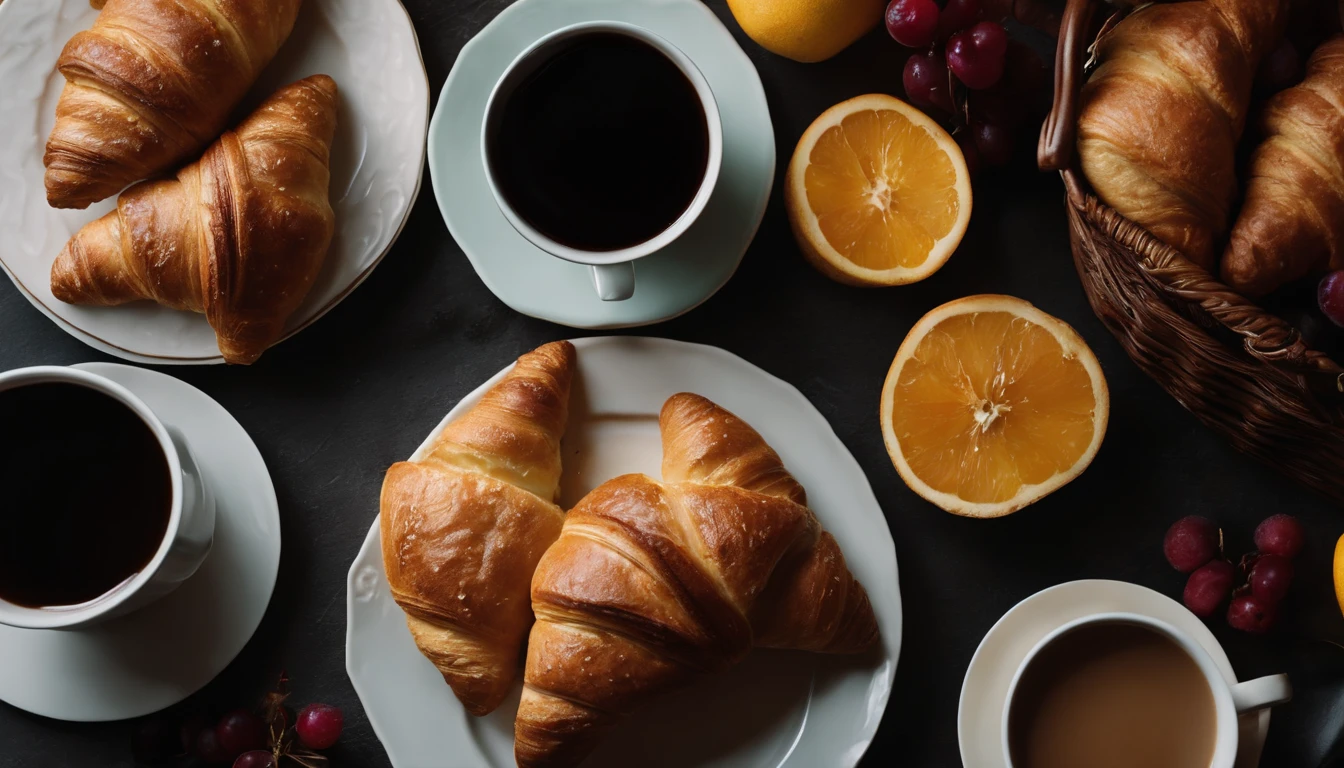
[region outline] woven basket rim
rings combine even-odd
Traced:
[[[1143,272],[1165,288],[1169,299],[1197,303],[1215,320],[1242,340],[1242,348],[1253,357],[1286,373],[1328,380],[1323,390],[1344,393],[1344,368],[1328,355],[1309,346],[1297,328],[1230,288],[1176,249],[1109,206],[1092,191],[1081,171],[1076,168],[1076,161],[1060,172],[1069,190],[1068,201],[1088,223],[1105,233],[1114,242],[1139,256],[1138,265]]]

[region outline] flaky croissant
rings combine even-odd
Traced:
[[[393,596],[404,612],[418,648],[434,663],[469,713],[482,716],[499,706],[516,678],[522,646],[533,619],[528,590],[537,561],[559,535],[565,514],[556,504],[561,472],[560,441],[566,425],[569,394],[575,363],[575,350],[568,341],[549,343],[519,358],[513,369],[464,415],[445,427],[428,455],[417,461],[396,463],[387,471],[381,495],[381,534],[384,565]]]
[[[160,174],[195,156],[225,128],[230,114],[291,33],[301,0],[107,0],[93,27],[70,38],[56,65],[67,81],[57,105],[55,126],[48,140],[44,159],[48,203],[57,208],[82,208],[115,194],[132,182]]]
[[[285,322],[307,295],[327,254],[335,225],[328,194],[330,149],[336,125],[337,91],[333,79],[317,74],[277,91],[234,131],[226,132],[197,162],[182,169],[175,180],[143,182],[122,193],[115,210],[79,230],[53,264],[51,286],[54,297],[73,304],[116,305],[147,298],[170,308],[203,312],[216,334],[221,355],[230,363],[251,363],[284,334]]]
[[[880,634],[867,594],[850,572],[836,542],[807,507],[805,493],[774,452],[747,423],[702,397],[683,393],[668,400],[661,413],[664,484],[639,474],[619,477],[592,490],[568,515],[559,539],[543,556],[532,582],[532,605],[537,618],[529,639],[524,690],[515,727],[515,754],[519,768],[564,768],[578,764],[613,726],[642,703],[703,673],[726,670],[757,646],[835,653],[858,653],[876,644]]]
[[[1237,193],[1234,163],[1237,143],[1243,130],[1258,62],[1277,44],[1286,21],[1288,0],[1193,0],[1186,2],[1153,4],[1136,10],[1098,40],[1096,54],[1100,64],[1082,89],[1077,142],[1082,171],[1102,201],[1207,269],[1213,269]]]
[[[1259,296],[1317,270],[1344,268],[1344,36],[1336,36],[1319,47],[1308,62],[1305,81],[1276,95],[1268,104],[1261,119],[1264,138],[1252,158],[1245,200],[1222,263],[1222,277],[1227,284],[1247,296]]]

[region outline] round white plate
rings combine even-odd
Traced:
[[[406,11],[397,0],[309,0],[304,3],[293,33],[247,98],[245,109],[283,85],[314,73],[330,74],[338,83],[341,104],[333,149],[331,195],[338,228],[328,257],[306,301],[289,320],[285,336],[294,334],[324,314],[368,276],[399,234],[417,194],[423,172],[429,88],[415,33]],[[145,302],[119,307],[84,307],[65,304],[51,296],[50,266],[74,231],[114,208],[114,198],[80,211],[57,210],[46,205],[42,157],[64,79],[53,66],[70,36],[91,26],[97,14],[86,0],[4,0],[0,5],[0,101],[5,130],[0,132],[0,259],[0,264],[30,302],[72,335],[99,350],[132,361],[157,364],[222,363],[213,331],[201,314],[176,311]]]
[[[117,364],[92,363],[73,366],[112,379],[136,394],[167,424],[180,430],[188,441],[217,503],[216,531],[211,553],[197,572],[173,593],[131,614],[85,629],[70,631],[19,629],[0,625],[0,700],[32,713],[68,721],[108,721],[137,717],[172,706],[206,685],[238,655],[260,624],[275,585],[280,557],[280,530],[278,505],[270,476],[256,446],[235,419],[220,405],[199,390],[166,374]],[[78,468],[72,468],[72,481],[77,481]]]
[[[1204,623],[1179,603],[1156,591],[1130,583],[1107,580],[1082,580],[1057,585],[1027,598],[1004,615],[988,632],[972,658],[963,683],[958,714],[958,735],[964,768],[1006,768],[1001,745],[1001,728],[1003,708],[1012,678],[1027,653],[1050,632],[1072,620],[1100,612],[1130,612],[1162,620],[1187,633],[1206,649],[1230,685],[1238,681],[1224,650]],[[1271,721],[1269,709],[1240,717],[1240,739],[1236,768],[1256,768]]]
[[[430,172],[436,197],[447,226],[487,287],[510,307],[523,314],[574,327],[595,329],[639,326],[663,321],[693,309],[720,289],[736,270],[765,213],[775,171],[774,133],[762,84],[753,65],[712,11],[698,0],[520,0],[504,10],[462,49],[441,94],[429,131]],[[719,181],[707,209],[690,229],[668,248],[635,262],[636,290],[631,300],[603,303],[595,292],[588,268],[549,255],[518,235],[500,212],[486,182],[479,144],[484,110],[491,89],[512,60],[539,37],[569,24],[597,20],[622,21],[649,29],[683,50],[704,74],[715,95],[721,113],[725,154]]]
[[[633,337],[577,339],[579,369],[563,451],[562,505],[568,507],[601,482],[620,474],[639,471],[658,478],[662,453],[656,417],[666,398],[680,391],[698,392],[736,413],[760,431],[807,490],[812,509],[840,543],[851,568],[869,592],[884,639],[881,651],[859,658],[758,650],[727,674],[708,677],[635,713],[585,764],[585,768],[703,768],[707,766],[742,768],[851,768],[857,764],[876,731],[890,693],[901,641],[902,613],[893,540],[881,510],[860,467],[818,411],[797,389],[722,349],[665,340]],[[348,574],[347,670],[377,735],[396,768],[513,768],[513,725],[521,685],[497,711],[479,720],[467,714],[431,663],[420,654],[390,593],[383,571],[377,519]],[[419,456],[442,426],[478,401],[503,371],[459,401],[417,452]]]

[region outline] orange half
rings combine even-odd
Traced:
[[[1073,328],[1022,300],[1008,296],[980,295],[953,301],[930,312],[917,323],[901,345],[889,371],[882,394],[881,419],[885,444],[895,467],[912,490],[950,513],[973,517],[996,517],[1009,514],[1051,493],[1078,476],[1092,461],[1104,437],[1110,409],[1107,385],[1095,355]]]
[[[873,94],[844,101],[821,114],[801,137],[789,166],[785,186],[786,206],[795,237],[808,260],[829,277],[848,284],[875,286],[896,285],[920,281],[937,271],[956,249],[966,229],[971,211],[971,181],[960,149],[949,134],[921,111],[892,96]]]

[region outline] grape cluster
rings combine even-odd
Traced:
[[[1226,620],[1234,628],[1251,633],[1264,633],[1272,627],[1277,617],[1279,605],[1287,594],[1293,578],[1293,560],[1304,545],[1304,531],[1299,521],[1290,515],[1279,514],[1262,521],[1254,532],[1255,552],[1244,556],[1238,568],[1222,556],[1221,533],[1210,520],[1197,516],[1189,516],[1174,523],[1165,534],[1163,549],[1167,560],[1178,571],[1189,574],[1183,597],[1186,607],[1201,618],[1210,618],[1231,597]],[[1238,570],[1246,576],[1243,585],[1234,589]]]
[[[950,124],[972,174],[982,166],[1002,166],[1012,159],[1016,136],[1025,121],[1043,112],[1049,79],[1043,60],[1028,47],[1011,40],[1003,24],[983,18],[982,0],[947,0],[941,8],[932,0],[892,0],[886,11],[886,27],[895,41],[914,50],[906,61],[902,78],[907,101]]]
[[[291,753],[291,742],[303,750],[323,750],[332,747],[340,737],[344,718],[338,708],[322,704],[310,704],[296,715],[285,706],[277,719],[281,749],[277,749],[264,719],[252,710],[240,709],[228,712],[213,724],[200,716],[192,716],[179,721],[163,716],[151,717],[140,723],[133,737],[133,754],[137,765],[158,766],[201,765],[240,768],[279,768],[276,755]]]

